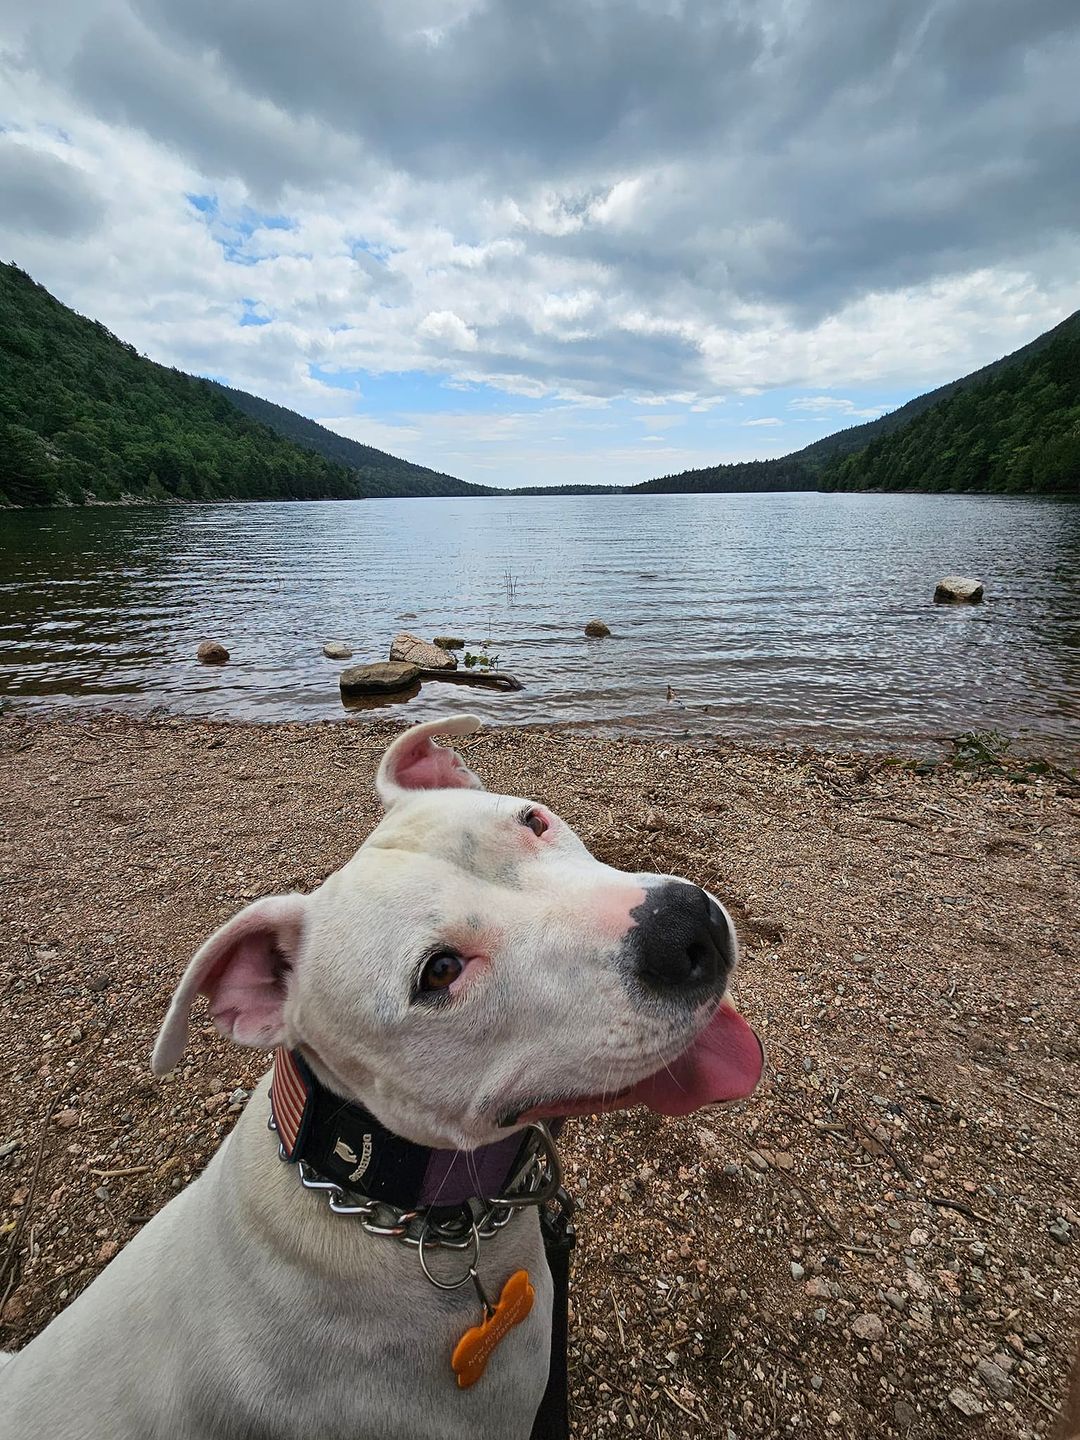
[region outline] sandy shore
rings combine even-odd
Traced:
[[[1027,1436],[1051,1432],[1080,1318],[1080,1242],[1076,865],[1079,805],[1052,780],[1026,787],[938,772],[925,777],[869,757],[813,757],[502,729],[466,741],[471,764],[496,789],[538,797],[563,814],[602,858],[621,867],[681,872],[729,900],[745,945],[740,1002],[768,1044],[770,1075],[752,1102],[674,1122],[638,1112],[570,1125],[565,1146],[570,1182],[582,1203],[570,1358],[577,1436]],[[0,1347],[22,1345],[208,1160],[265,1060],[229,1047],[204,1023],[195,1025],[188,1066],[164,1083],[149,1076],[148,1052],[174,982],[199,940],[254,896],[315,885],[352,852],[378,818],[370,781],[391,727],[360,724],[255,726],[166,719],[8,717],[0,720],[0,996]]]

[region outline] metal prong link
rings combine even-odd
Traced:
[[[546,1204],[561,1190],[562,1172],[554,1142],[545,1125],[531,1125],[539,1143],[523,1164],[507,1192],[491,1200],[480,1201],[481,1211],[475,1215],[471,1205],[464,1205],[455,1216],[435,1221],[427,1209],[405,1210],[365,1196],[352,1197],[337,1183],[321,1178],[305,1160],[292,1161],[280,1141],[278,1154],[283,1163],[295,1164],[303,1188],[326,1194],[329,1208],[334,1214],[356,1217],[366,1233],[395,1239],[414,1248],[423,1244],[460,1251],[469,1249],[480,1240],[490,1238],[509,1223],[520,1209]],[[267,1128],[276,1134],[278,1128],[271,1114]]]

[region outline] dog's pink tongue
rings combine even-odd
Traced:
[[[547,1117],[598,1114],[642,1104],[663,1115],[685,1115],[709,1104],[746,1097],[752,1093],[760,1079],[763,1063],[762,1045],[754,1031],[732,1005],[724,1001],[707,1026],[679,1057],[627,1090],[613,1097],[588,1097],[555,1103],[526,1112],[518,1119],[529,1120]]]
[[[757,1034],[733,1007],[724,1001],[706,1028],[682,1054],[664,1068],[640,1082],[621,1098],[623,1105],[642,1104],[657,1112],[669,1115],[686,1115],[708,1104],[747,1097],[752,1093],[760,1079],[763,1063],[763,1050]]]

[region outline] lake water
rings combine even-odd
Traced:
[[[396,630],[458,635],[489,651],[527,687],[517,695],[433,683],[376,713],[411,718],[473,708],[491,723],[568,723],[649,733],[904,748],[966,729],[999,729],[1059,756],[1074,753],[1080,712],[1080,506],[1009,498],[790,494],[777,495],[625,496],[424,500],[0,512],[0,692],[23,708],[65,704],[276,720],[343,718],[335,663],[320,653],[328,638],[350,641],[357,662],[384,658]],[[983,577],[988,599],[979,607],[940,607],[930,601],[936,579],[951,572]],[[194,650],[207,636],[223,640],[233,657],[223,669],[199,665]],[[608,622],[613,637],[589,641],[581,630],[593,616]]]

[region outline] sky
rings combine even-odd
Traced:
[[[1080,306],[1080,9],[1070,0],[374,0],[0,0],[0,255],[152,358],[266,396],[353,438],[485,485],[628,483],[707,464],[784,454],[843,426],[862,422],[1022,345]]]

